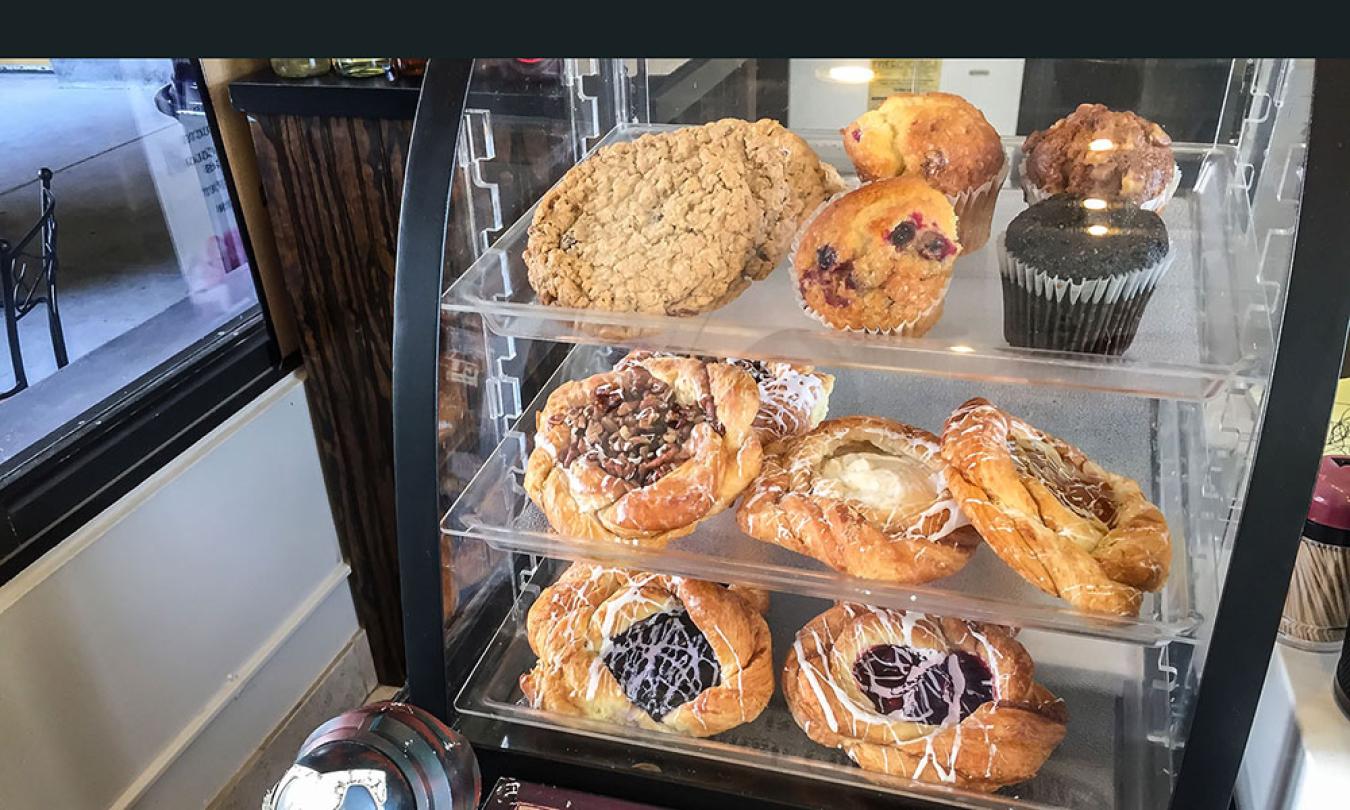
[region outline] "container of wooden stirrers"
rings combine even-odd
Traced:
[[[1322,459],[1279,627],[1280,639],[1290,645],[1309,650],[1334,651],[1339,648],[1350,620],[1350,456],[1327,456]]]

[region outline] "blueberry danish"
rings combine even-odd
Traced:
[[[521,677],[521,687],[531,706],[563,714],[701,737],[714,735],[755,719],[765,708],[774,690],[769,629],[760,611],[767,607],[767,595],[752,589],[577,563],[541,593],[529,611],[527,622],[529,644],[539,659],[534,668]]]
[[[985,792],[1029,779],[1038,771],[1064,736],[1068,717],[1063,702],[1034,680],[1034,665],[1028,653],[1004,627],[842,602],[813,619],[798,632],[783,671],[783,691],[793,717],[809,737],[820,744],[841,749],[863,769]]]

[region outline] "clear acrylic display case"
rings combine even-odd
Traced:
[[[1261,552],[1248,511],[1262,453],[1276,454],[1289,482],[1310,484],[1315,452],[1289,459],[1297,444],[1267,448],[1268,409],[1279,407],[1278,367],[1306,341],[1289,329],[1295,238],[1300,229],[1315,73],[1319,95],[1330,82],[1310,61],[1278,60],[950,60],[914,69],[913,88],[933,80],[987,109],[1016,168],[1023,138],[1089,100],[1138,111],[1171,131],[1182,183],[1164,214],[1176,259],[1147,310],[1133,346],[1120,357],[1016,348],[1003,340],[1001,288],[993,243],[958,260],[942,319],[926,336],[908,338],[834,332],[801,313],[784,265],[719,310],[689,318],[545,307],[530,288],[522,257],[534,203],[568,168],[602,145],[724,117],[778,117],[847,177],[852,171],[837,132],[882,91],[848,82],[868,60],[557,60],[432,61],[410,151],[396,299],[395,396],[401,554],[412,698],[444,714],[471,740],[487,767],[665,805],[720,807],[754,798],[769,806],[891,806],[899,800],[970,807],[1117,808],[1224,806],[1242,742],[1212,740],[1225,701],[1250,719],[1263,670],[1236,674],[1228,668],[1254,651],[1233,648],[1244,613],[1276,606],[1251,643],[1268,651],[1284,583],[1269,581],[1244,597],[1233,594],[1294,548]],[[1135,479],[1167,518],[1174,539],[1170,579],[1132,618],[1085,613],[1035,589],[983,548],[959,574],[917,587],[859,579],[741,534],[729,510],[661,550],[588,541],[554,531],[521,486],[537,411],[560,384],[608,369],[631,347],[711,355],[810,362],[837,376],[829,415],[878,414],[937,432],[955,405],[979,395],[1076,444],[1107,468]],[[758,721],[703,740],[551,715],[525,703],[517,680],[534,662],[524,631],[524,614],[542,589],[573,559],[761,587],[773,592],[769,620],[778,668],[800,625],[838,599],[1010,625],[1018,629],[1043,681],[1066,701],[1071,717],[1066,738],[1033,780],[989,794],[862,772],[837,751],[816,745],[797,728],[778,693]],[[998,193],[993,234],[1025,207],[1015,168]],[[1340,346],[1318,347],[1336,362],[1293,361],[1304,374],[1339,365]],[[476,108],[459,108],[465,84],[474,90]],[[1296,536],[1301,514],[1279,515]],[[876,78],[895,61],[872,60]]]

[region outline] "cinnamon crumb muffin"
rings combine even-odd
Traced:
[[[806,312],[835,329],[860,330],[916,336],[925,334],[939,318],[953,265],[962,249],[957,242],[957,219],[947,198],[917,176],[908,175],[867,184],[831,202],[803,232],[793,256],[794,281]]]
[[[1022,184],[1028,202],[1033,203],[1055,194],[1064,193],[1138,205],[1148,210],[1161,211],[1179,183],[1179,170],[1175,163],[1170,138],[1159,125],[1130,111],[1113,111],[1101,104],[1081,104],[1076,110],[1047,129],[1032,133],[1023,144]]]
[[[974,252],[987,241],[997,193],[1006,170],[1006,158],[999,136],[980,111],[960,96],[938,92],[922,93],[901,93],[890,96],[876,109],[865,113],[842,130],[845,149],[860,178],[866,181],[902,176],[917,176],[948,197],[958,216],[959,239],[963,253]]]

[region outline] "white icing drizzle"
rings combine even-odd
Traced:
[[[801,371],[787,363],[763,363],[773,376],[758,382],[761,402],[757,423],[768,423],[775,435],[782,437],[793,435],[813,428],[812,420],[820,415],[818,411],[825,394],[825,386],[820,376],[812,372]],[[796,415],[800,414],[800,425]]]
[[[952,695],[943,721],[921,736],[902,739],[890,718],[858,704],[838,685],[830,671],[816,667],[806,658],[801,634],[794,640],[794,654],[830,730],[839,734],[839,722],[826,696],[827,687],[841,706],[850,713],[850,734],[857,738],[859,722],[886,729],[897,745],[923,742],[924,750],[910,778],[918,780],[930,767],[939,782],[951,783],[957,779],[956,764],[965,730],[960,713],[961,696],[966,690],[965,674],[955,656],[937,650],[907,674],[907,681],[917,680],[931,667],[946,664],[952,684]],[[887,635],[906,647],[914,648],[914,629],[922,622],[929,631],[940,638],[944,637],[940,623],[916,611],[902,611],[844,602],[838,605],[849,618],[852,631],[861,647],[864,641],[864,627],[856,620],[865,612],[876,617]],[[989,670],[994,704],[999,698],[1001,656],[978,625],[966,622],[965,629],[979,644],[983,653],[981,657]],[[954,736],[948,758],[939,757],[933,743],[937,734],[952,728]],[[817,656],[826,661],[835,639],[822,640],[813,628],[809,633]],[[889,752],[886,746],[879,746],[885,769],[890,771]],[[986,777],[990,776],[996,750],[992,745],[986,768]],[[923,727],[927,724],[905,718],[902,711],[896,719],[910,725]],[[856,763],[857,755],[846,741],[839,744]],[[874,691],[885,693],[885,689],[873,684]],[[986,727],[983,733],[987,741],[989,734]],[[810,731],[808,721],[803,728]]]
[[[817,703],[825,717],[826,723],[831,732],[838,733],[838,725],[835,717],[816,676],[816,668],[806,660],[800,634],[794,643],[794,650],[800,670],[805,674],[808,684],[811,688],[816,698]]]

